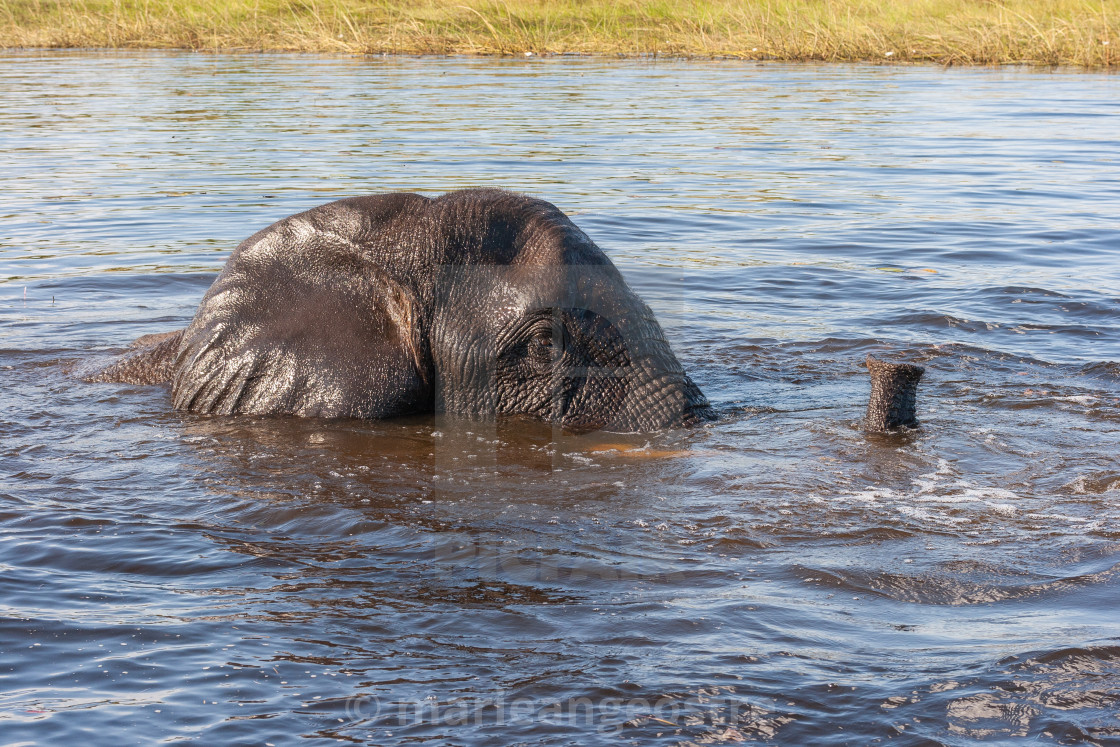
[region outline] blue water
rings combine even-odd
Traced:
[[[7,53],[0,60],[0,531],[0,743],[401,744],[962,744],[977,743],[1107,744],[1120,742],[1120,79],[1107,73],[719,62],[427,59],[161,53]],[[605,250],[658,315],[679,357],[723,417],[694,433],[569,436],[531,428],[420,417],[393,422],[201,417],[173,412],[165,388],[81,383],[70,371],[145,334],[183,328],[230,250],[242,239],[283,216],[347,195],[404,190],[433,194],[469,186],[502,186],[554,201]],[[861,363],[867,353],[926,365],[916,433],[875,437],[858,427],[870,384]]]

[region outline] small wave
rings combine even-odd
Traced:
[[[1120,676],[1120,647],[1110,640],[1098,645],[1077,646],[1016,654],[982,667],[972,674],[954,673],[951,677],[884,698],[880,707],[890,713],[892,719],[913,719],[914,723],[926,720],[931,712],[944,713],[944,729],[953,736],[952,743],[965,739],[1017,744],[1040,734],[1061,744],[1113,744],[1120,731],[1115,715],[1120,699],[1114,684]]]
[[[1042,288],[1026,286],[1003,286],[984,289],[987,293],[1003,295],[1012,295],[1020,298],[1027,297],[1058,298],[1065,299],[1070,297],[1059,292]]]
[[[1061,486],[1062,490],[1075,494],[1097,494],[1109,492],[1120,491],[1120,473],[1104,471],[1081,475]]]
[[[999,695],[984,693],[955,700],[948,705],[947,712],[950,732],[978,739],[1001,736],[1008,737],[1027,737],[1032,719],[1041,713],[1038,709],[1030,705],[1005,699]]]
[[[885,541],[910,539],[915,536],[914,532],[896,527],[878,526],[855,530],[841,530],[827,534],[829,539],[838,540],[855,544],[871,544]]]
[[[1019,666],[1026,669],[1035,668],[1042,668],[1079,674],[1094,672],[1100,673],[1115,672],[1120,675],[1120,645],[1077,647],[1065,648],[1030,656],[1022,661]]]
[[[1078,373],[1085,376],[1106,378],[1111,379],[1120,379],[1120,362],[1116,361],[1101,361],[1087,364],[1081,367]]]
[[[1120,571],[1120,564],[1098,572],[1053,579],[1011,568],[969,563],[956,567],[949,563],[928,571],[910,574],[880,571],[813,568],[795,565],[793,569],[805,579],[824,586],[855,594],[872,594],[904,602],[945,606],[975,605],[1037,597],[1055,593],[1064,593],[1076,588],[1113,582]]]

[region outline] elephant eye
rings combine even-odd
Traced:
[[[530,356],[539,363],[545,365],[551,365],[552,358],[557,349],[564,349],[564,330],[563,325],[555,325],[551,318],[538,320],[532,327],[527,345]]]

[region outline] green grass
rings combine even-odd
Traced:
[[[544,54],[639,55],[833,61],[931,61],[947,64],[989,64],[1018,63],[1110,68],[1119,62],[1120,0],[691,0],[672,2],[664,0],[381,0],[375,3],[356,0],[0,0],[0,45],[7,47],[78,47],[284,50],[354,54],[459,54],[504,55]]]

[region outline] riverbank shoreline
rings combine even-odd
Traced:
[[[943,65],[1026,65],[1108,69],[1120,66],[1120,8],[1110,9],[1105,2],[1016,0],[978,5],[964,0],[922,0],[871,7],[854,1],[775,0],[748,5],[725,0],[671,3],[636,0],[622,3],[526,0],[464,4],[438,0],[407,4],[391,0],[374,7],[355,0],[309,0],[289,3],[276,0],[226,0],[218,4],[195,0],[167,0],[157,5],[141,0],[80,0],[68,3],[39,0],[0,0],[0,47],[11,49],[110,48],[245,52],[307,52],[346,55],[460,55],[484,57],[549,56],[839,62],[932,63]]]

